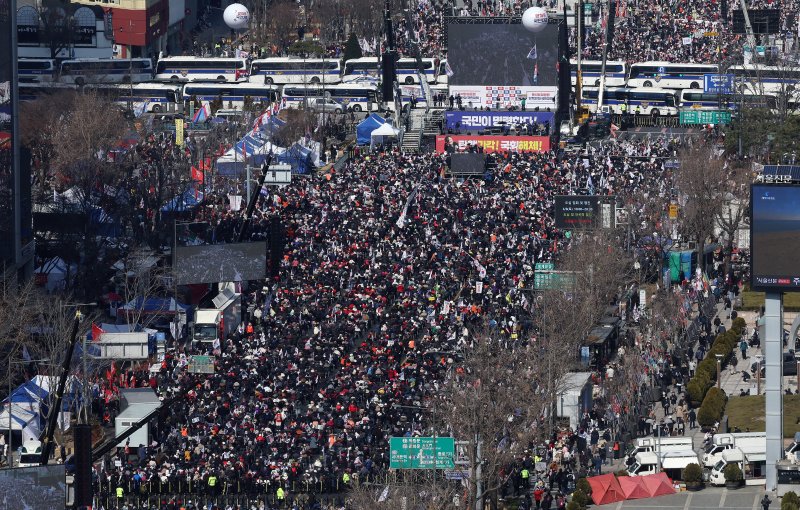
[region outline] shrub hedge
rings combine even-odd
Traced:
[[[731,329],[717,336],[702,361],[698,364],[694,375],[687,384],[687,392],[692,406],[696,407],[705,401],[707,393],[713,387],[716,380],[716,354],[722,354],[722,363],[726,364],[734,354],[742,332],[746,326],[746,321],[740,317],[733,321]],[[698,411],[698,420],[702,425],[703,422]],[[711,410],[707,408],[706,413]]]
[[[727,397],[724,391],[716,387],[713,387],[708,390],[700,408],[697,414],[697,421],[702,426],[712,426],[722,418],[727,401]]]

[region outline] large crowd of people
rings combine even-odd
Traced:
[[[453,359],[444,353],[467,349],[473,327],[485,324],[510,338],[530,304],[519,288],[531,280],[534,264],[549,261],[568,243],[565,233],[554,226],[554,197],[592,187],[597,194],[628,196],[664,192],[666,172],[662,158],[675,151],[675,142],[663,139],[650,142],[616,142],[583,157],[559,156],[556,152],[498,155],[492,178],[459,182],[445,176],[446,156],[434,154],[411,155],[394,152],[356,157],[340,171],[302,177],[262,198],[256,220],[255,236],[262,236],[276,215],[284,226],[288,241],[278,277],[252,293],[248,300],[256,305],[250,321],[213,350],[218,360],[215,374],[207,377],[187,374],[185,351],[169,352],[158,373],[132,372],[113,374],[98,387],[97,399],[114,403],[114,391],[121,386],[151,386],[163,397],[186,395],[172,403],[165,423],[153,430],[153,443],[119,451],[120,463],[106,462],[97,474],[98,489],[113,494],[117,486],[133,491],[146,481],[149,487],[193,488],[191,492],[255,493],[275,496],[276,491],[330,493],[343,489],[353,477],[368,477],[387,469],[389,437],[423,433],[423,406],[437,390]],[[202,214],[223,239],[237,221],[222,201],[209,197]],[[599,401],[583,432],[607,427],[607,410],[630,406],[616,394]],[[114,405],[95,405],[95,409],[106,422],[113,421]],[[552,444],[568,442],[574,449],[584,444],[573,431]],[[623,394],[635,400],[638,385]]]

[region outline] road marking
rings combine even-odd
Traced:
[[[725,489],[723,489],[722,495],[718,506],[719,508],[723,508],[725,505],[726,496],[728,491],[726,487]]]
[[[752,506],[752,510],[757,510],[758,507],[760,502],[759,498],[760,494],[759,493],[755,493],[754,496],[754,501]]]
[[[688,496],[684,505],[684,510],[689,510],[689,509],[691,506],[691,501],[693,496],[693,492],[689,492]]]
[[[616,510],[621,510],[624,502],[624,500],[617,503],[619,504],[616,506]]]

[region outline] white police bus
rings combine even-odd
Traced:
[[[247,80],[248,73],[247,62],[245,58],[224,58],[182,56],[178,57],[164,57],[159,60],[156,67],[155,79],[162,81],[180,82],[203,81],[238,82]]]
[[[638,89],[621,87],[617,88],[612,87],[604,90],[602,112],[614,114],[622,114],[626,112],[633,114],[649,115],[654,117],[663,116],[674,116],[678,114],[676,95],[676,91],[652,88]],[[582,89],[582,103],[587,106],[592,113],[596,113],[598,108],[598,97],[599,89],[594,87],[586,87]]]
[[[362,57],[360,58],[346,60],[344,64],[342,81],[347,82],[356,80],[362,77],[371,77],[377,79],[380,75],[380,57]]]
[[[22,58],[18,60],[18,75],[20,83],[47,83],[56,81],[58,76],[58,65],[56,60],[52,59],[44,59]]]
[[[397,83],[408,84],[412,84],[419,83],[419,79],[418,72],[422,71],[426,78],[427,83],[431,84],[436,83],[438,68],[434,58],[421,58],[419,63],[416,58],[400,58],[396,64]]]
[[[293,57],[275,57],[255,60],[251,63],[250,75],[250,82],[254,83],[275,84],[310,84],[314,83],[333,84],[341,82],[341,68],[339,59],[318,58],[308,59]]]
[[[785,93],[792,92],[800,88],[800,67],[778,67],[753,64],[746,64],[728,67],[728,73],[733,75],[736,88],[740,92],[754,94]]]
[[[719,74],[719,67],[714,64],[703,64],[675,63],[655,61],[651,62],[635,63],[631,65],[627,86],[632,88],[651,87],[678,89],[704,89],[704,74]]]
[[[212,102],[219,99],[222,103],[221,108],[242,110],[247,102],[256,105],[265,106],[279,99],[279,88],[272,85],[261,85],[253,83],[188,83],[183,88],[183,99],[184,103],[191,100]]]
[[[623,61],[606,61],[606,73],[605,86],[625,86],[627,79],[627,64]],[[581,63],[581,68],[582,86],[599,86],[602,67],[602,61],[583,60]],[[571,83],[573,87],[577,84],[577,60],[570,60],[571,76]]]
[[[117,59],[106,58],[92,58],[88,59],[65,60],[60,63],[59,81],[63,83],[73,83],[77,85],[83,85],[89,83],[136,83],[153,80],[153,68],[151,60],[147,58]]]
[[[764,94],[727,94],[705,93],[697,90],[685,89],[680,92],[679,106],[681,110],[717,110],[721,109],[736,110],[743,108],[757,108],[766,109],[777,111],[778,106],[777,97]]]
[[[374,110],[377,102],[377,86],[348,83],[326,85],[287,85],[282,88],[282,98],[286,100],[286,105],[290,107],[301,107],[307,104],[309,98],[329,98],[342,106],[342,111],[350,110],[355,112],[368,111]]]

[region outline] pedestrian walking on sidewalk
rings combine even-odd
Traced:
[[[764,510],[769,510],[769,507],[771,503],[771,501],[767,494],[766,493],[761,501],[761,505],[763,509]]]
[[[696,413],[694,409],[690,409],[689,413],[688,414],[690,429],[692,429],[696,428],[696,417],[697,417]]]
[[[748,346],[747,341],[743,338],[740,343],[739,346],[742,356],[742,360],[745,360],[747,357],[747,350]]]

